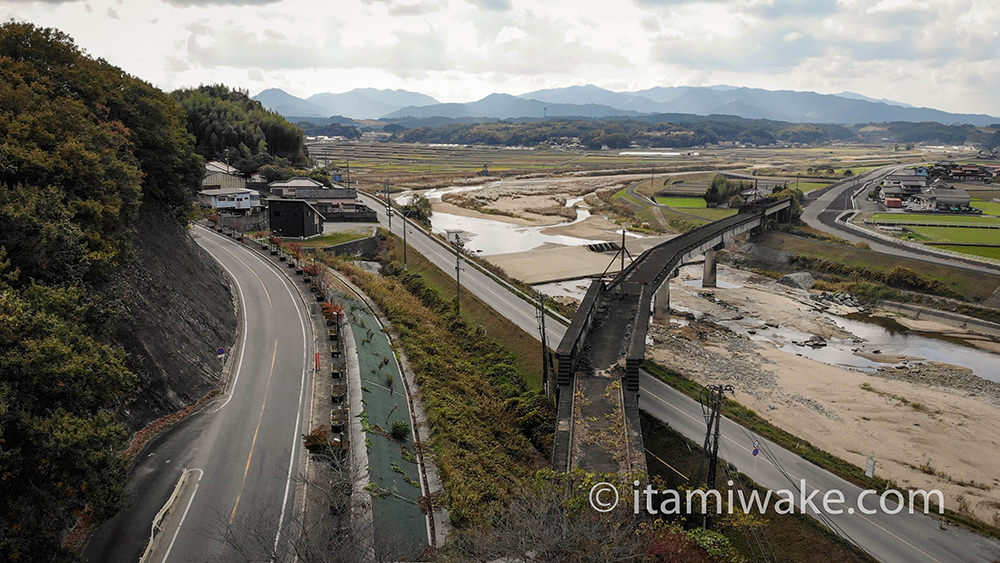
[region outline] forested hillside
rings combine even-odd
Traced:
[[[89,58],[65,33],[10,21],[0,26],[0,491],[0,561],[65,561],[73,557],[64,547],[67,531],[79,522],[99,521],[117,510],[129,465],[122,452],[131,431],[123,415],[133,401],[141,377],[129,368],[132,354],[118,343],[122,320],[137,313],[128,280],[139,256],[136,233],[144,216],[179,229],[204,169],[185,126],[186,113],[170,96],[102,60]],[[161,334],[136,334],[140,344]],[[214,270],[205,274],[221,280]]]
[[[245,173],[251,173],[268,164],[281,164],[285,165],[304,164],[306,160],[302,131],[285,120],[281,115],[263,108],[260,102],[251,99],[245,91],[230,89],[222,84],[175,91],[172,95],[187,112],[187,128],[195,136],[197,153],[206,158],[226,161]]]

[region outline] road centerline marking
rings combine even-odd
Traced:
[[[242,479],[240,490],[237,496],[229,519],[229,525],[232,526],[246,485],[249,470],[252,460],[257,440],[262,423],[264,413],[267,403],[267,397],[273,376],[276,358],[278,338],[274,339],[274,347],[270,369],[260,410],[256,427],[251,442],[251,446],[245,466]]]

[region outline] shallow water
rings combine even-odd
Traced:
[[[590,216],[589,210],[578,209],[576,220],[569,222],[544,226],[524,226],[493,220],[436,212],[431,216],[432,232],[443,233],[449,230],[463,230],[462,238],[467,250],[487,255],[526,251],[550,243],[568,246],[579,246],[603,241],[560,235],[544,234],[543,230],[556,226],[563,226],[579,222]]]
[[[849,339],[831,338],[825,347],[817,348],[795,345],[792,341],[806,341],[813,335],[786,327],[772,328],[760,328],[761,322],[756,319],[721,321],[717,323],[757,341],[771,342],[783,350],[829,364],[869,371],[894,364],[878,362],[856,355],[853,351],[872,352],[878,349],[882,354],[911,356],[924,360],[951,364],[971,369],[975,375],[991,381],[1000,382],[1000,355],[966,345],[910,331],[890,331],[875,323],[828,314],[826,316],[842,329],[854,335],[860,342]],[[749,334],[748,330],[754,330],[757,334]]]

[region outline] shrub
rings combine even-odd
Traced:
[[[409,423],[402,420],[397,420],[392,423],[390,433],[394,439],[401,441],[408,437],[411,429]]]

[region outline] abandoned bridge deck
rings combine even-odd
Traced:
[[[763,229],[776,218],[787,219],[793,204],[790,199],[761,202],[744,208],[736,215],[708,224],[645,251],[612,280],[594,279],[557,349],[557,419],[552,468],[560,470],[580,469],[600,473],[629,473],[645,471],[645,460],[638,414],[639,369],[644,357],[650,314],[666,314],[669,306],[669,279],[675,275],[678,265],[700,255],[705,255],[705,285],[715,284],[715,252],[735,237],[749,231]]]

